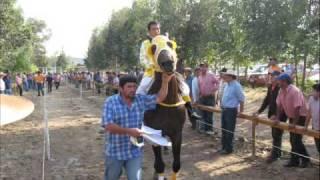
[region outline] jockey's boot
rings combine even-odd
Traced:
[[[191,102],[186,102],[185,107],[186,107],[189,118],[190,121],[192,125],[192,129],[195,129],[196,127],[196,122],[199,118],[200,119],[202,118],[194,111],[192,107]]]

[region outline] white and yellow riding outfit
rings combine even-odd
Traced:
[[[140,61],[141,65],[145,68],[145,71],[143,77],[137,90],[137,94],[147,94],[154,81],[154,73],[157,72],[162,72],[161,68],[160,67],[157,62],[158,55],[159,55],[162,50],[167,50],[172,51],[175,57],[174,58],[175,62],[174,63],[174,67],[176,67],[177,59],[176,54],[176,50],[177,46],[175,42],[171,40],[166,36],[160,35],[158,35],[151,40],[147,39],[148,40],[143,41],[140,49]],[[183,81],[180,88],[182,92],[182,97],[185,102],[190,102],[191,100],[190,95],[189,97],[190,90],[187,84]],[[157,46],[155,54],[152,54],[151,49],[152,44]],[[170,42],[172,44],[172,48],[168,46],[167,42]]]

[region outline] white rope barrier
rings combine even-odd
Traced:
[[[240,132],[238,132],[236,133],[220,127],[216,127],[212,125],[207,123],[200,120],[197,120],[197,124],[198,123],[209,126],[215,129],[221,130],[226,132],[231,133],[236,137],[239,137],[244,138],[244,136],[243,136],[236,134]],[[279,147],[272,145],[271,144],[271,147],[273,147],[285,152],[286,152],[297,155],[302,157],[307,158],[316,162],[320,162],[320,160],[312,157],[306,156],[303,155],[298,153],[292,152],[288,150],[283,149]],[[268,146],[270,145],[266,143],[259,141],[258,143]],[[249,136],[248,138],[252,140],[251,136],[250,138]]]
[[[46,179],[45,178],[45,165],[46,151],[45,152],[46,145],[46,141],[44,136],[43,143],[43,149],[42,164],[42,180]]]
[[[46,103],[46,97],[47,95],[45,85],[43,85],[43,96],[42,100],[43,104],[43,128],[44,136],[43,134],[44,142],[43,150],[42,165],[42,180],[46,179],[45,178],[45,166],[46,158],[49,160],[51,160],[50,142],[50,134],[48,124],[47,108]]]
[[[44,114],[45,130],[46,144],[47,156],[48,160],[51,160],[50,142],[50,134],[48,124],[47,110],[46,103],[46,92],[43,98],[44,100]]]

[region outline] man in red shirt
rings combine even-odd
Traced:
[[[199,86],[199,94],[200,92],[199,104],[205,105],[208,106],[214,106],[215,104],[215,96],[216,92],[219,88],[219,82],[215,75],[209,72],[208,71],[208,64],[206,63],[202,63],[201,62],[200,67]],[[200,128],[200,131],[203,130],[206,132],[208,132],[212,131],[213,121],[213,112],[201,111],[200,110],[202,118],[204,124],[199,127],[203,127],[203,129]]]
[[[295,86],[291,84],[292,82],[290,76],[287,74],[281,74],[277,79],[281,89],[276,100],[278,108],[276,120],[276,124],[280,120],[281,114],[285,114],[289,119],[289,126],[292,130],[297,125],[304,126],[306,118],[307,112],[306,105],[303,93]],[[307,167],[310,162],[309,156],[307,151],[303,143],[302,139],[302,135],[290,132],[290,141],[292,149],[290,150],[292,151],[290,161],[284,167],[298,167],[299,165],[303,168]],[[299,154],[304,156],[297,155]],[[301,160],[301,165],[300,162],[300,158]]]

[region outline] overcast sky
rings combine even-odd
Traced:
[[[83,58],[86,56],[87,49],[90,37],[93,29],[106,23],[109,19],[113,10],[117,10],[123,7],[131,7],[133,0],[17,0],[17,5],[22,8],[25,17],[31,17],[41,19],[45,21],[47,25],[47,27],[51,29],[52,35],[49,41],[45,43],[48,55],[51,55],[63,49],[67,55],[74,57]]]

